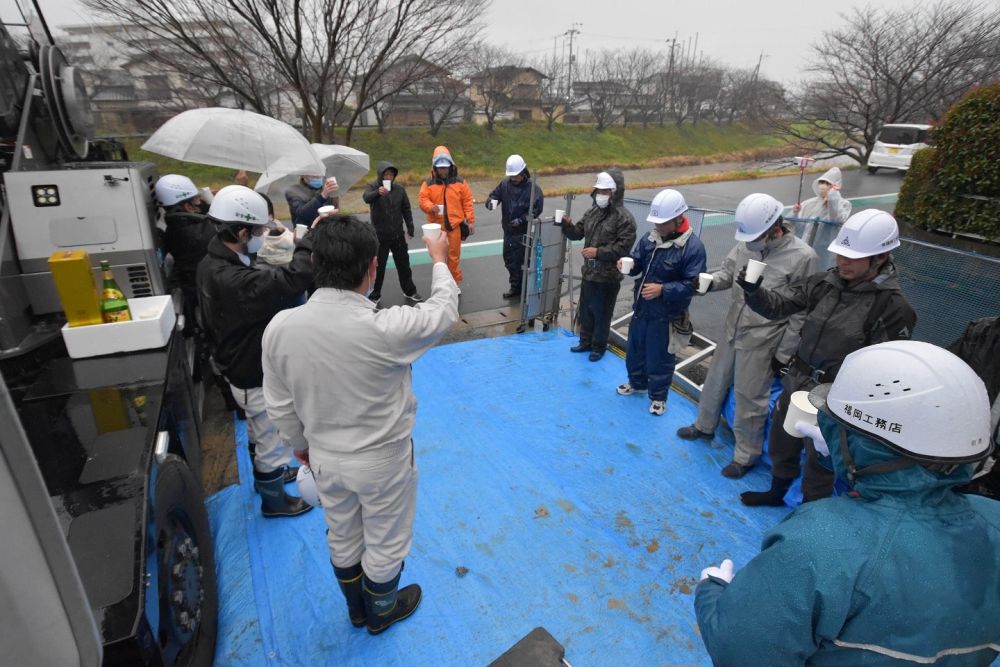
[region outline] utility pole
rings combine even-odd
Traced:
[[[573,45],[573,36],[581,33],[577,28],[577,26],[582,27],[582,23],[575,22],[570,29],[565,34],[569,36],[569,42],[568,75],[567,96],[568,98],[572,97],[573,69],[574,64]]]

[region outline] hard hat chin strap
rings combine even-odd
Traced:
[[[847,429],[841,425],[839,429],[841,454],[848,472],[848,479],[853,484],[857,477],[875,474],[892,472],[910,468],[919,464],[916,460],[899,457],[878,463],[864,468],[858,469],[851,455],[848,445]]]

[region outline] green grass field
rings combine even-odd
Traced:
[[[698,162],[746,159],[751,155],[782,148],[785,142],[773,136],[741,126],[721,127],[703,123],[696,126],[690,125],[643,128],[639,126],[617,127],[600,132],[589,126],[556,126],[551,133],[541,124],[499,125],[492,134],[483,127],[470,124],[443,128],[437,137],[431,137],[424,128],[389,129],[384,134],[370,128],[355,131],[353,146],[369,154],[373,169],[377,160],[392,160],[400,169],[400,178],[407,184],[417,183],[429,173],[431,156],[435,146],[443,144],[449,147],[462,175],[468,178],[496,177],[502,174],[505,158],[513,152],[523,155],[531,169],[541,174],[584,172],[599,170],[610,164],[631,168],[683,165]],[[216,188],[232,182],[233,170],[177,161],[140,150],[141,139],[124,139],[130,158],[155,162],[161,173],[185,173],[198,184]]]

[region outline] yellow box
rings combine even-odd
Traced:
[[[70,327],[87,326],[102,323],[99,298],[88,253],[83,250],[69,250],[54,252],[47,261],[57,289]]]

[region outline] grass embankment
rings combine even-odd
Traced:
[[[720,127],[704,123],[697,126],[686,124],[682,126],[610,128],[601,133],[588,126],[557,126],[550,132],[541,124],[502,125],[491,133],[481,126],[469,125],[446,127],[434,138],[423,128],[389,129],[383,134],[369,128],[356,132],[353,147],[370,154],[372,166],[371,179],[377,161],[385,159],[397,164],[403,184],[416,184],[428,174],[433,147],[443,144],[449,147],[462,175],[469,179],[502,177],[504,162],[510,153],[520,153],[533,171],[542,174],[595,172],[612,165],[633,169],[750,160],[791,153],[784,140],[742,126]],[[233,170],[177,161],[140,150],[141,140],[125,139],[130,158],[154,162],[161,173],[184,173],[198,184],[217,188],[232,182]]]

